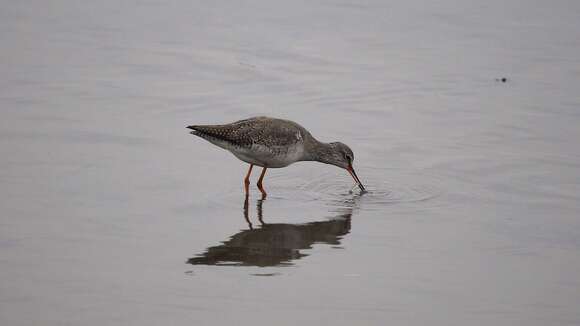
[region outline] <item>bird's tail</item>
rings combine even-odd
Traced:
[[[196,136],[197,136],[210,142],[222,148],[229,150],[239,145],[236,141],[228,137],[227,126],[219,125],[191,125],[186,128],[193,130],[189,133]]]
[[[227,133],[223,131],[223,126],[217,125],[192,125],[187,127],[187,128],[192,130],[190,134],[198,136],[211,142],[218,141],[228,141],[226,142],[232,141],[227,137]]]
[[[193,130],[189,133],[206,139],[209,138],[220,138],[221,134],[217,128],[220,126],[206,125],[192,125],[187,127],[187,128]]]
[[[200,135],[199,127],[201,126],[191,125],[186,127],[187,129],[191,129],[192,131],[191,130],[190,134],[198,136]]]

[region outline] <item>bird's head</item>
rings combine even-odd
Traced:
[[[365,191],[363,184],[357,176],[353,168],[354,154],[352,150],[345,144],[340,142],[334,142],[329,144],[331,150],[330,150],[326,159],[326,163],[334,165],[347,170],[351,175],[358,185],[361,190]]]

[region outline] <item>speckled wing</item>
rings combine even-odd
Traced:
[[[238,121],[230,124],[222,125],[205,125],[189,126],[188,128],[194,130],[192,134],[199,136],[219,146],[230,149],[220,145],[231,146],[245,148],[250,148],[254,145],[261,145],[275,152],[284,148],[291,147],[302,141],[302,128],[298,125],[290,121],[263,117],[258,117]]]

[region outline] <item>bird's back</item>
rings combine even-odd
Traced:
[[[302,159],[305,139],[312,137],[303,127],[292,121],[265,117],[256,117],[221,125],[196,125],[187,127],[193,130],[192,134],[199,136],[218,146],[230,151],[240,159],[249,163],[271,167],[282,167]]]

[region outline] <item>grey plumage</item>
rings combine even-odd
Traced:
[[[352,166],[354,155],[348,146],[340,142],[328,143],[319,142],[303,127],[292,121],[261,116],[238,121],[229,124],[217,125],[194,125],[186,127],[193,130],[191,134],[198,136],[216,145],[229,151],[242,161],[266,168],[281,168],[299,161],[316,161],[337,166],[348,170],[363,190],[364,188],[354,173]]]
[[[234,122],[229,124],[219,125],[196,125],[190,126],[187,128],[195,130],[191,133],[206,139],[215,138],[232,144],[236,146],[245,147],[257,144],[273,148],[283,146],[290,146],[295,144],[301,139],[297,137],[297,133],[306,134],[310,134],[303,127],[291,121],[264,117],[255,117]]]
[[[256,117],[222,125],[195,125],[187,127],[195,131],[191,133],[205,139],[218,146],[230,151],[240,159],[251,164],[271,168],[283,167],[300,160],[304,160],[305,138],[312,138],[309,132],[301,126],[291,121],[264,117]]]

